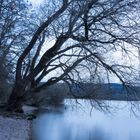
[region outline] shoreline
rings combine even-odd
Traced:
[[[0,114],[0,140],[31,140],[31,135],[32,121],[30,120],[25,119],[23,115],[23,117],[18,114],[19,115],[13,114],[11,116],[9,112],[9,114],[3,113],[5,114],[1,113]]]

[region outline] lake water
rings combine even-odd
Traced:
[[[140,140],[140,119],[139,112],[137,112],[138,117],[134,116],[132,109],[130,110],[132,103],[131,105],[123,101],[106,101],[102,104],[100,104],[100,108],[95,104],[97,103],[93,103],[94,108],[93,109],[87,100],[78,100],[78,104],[73,100],[66,100],[65,103],[67,105],[67,109],[54,108],[50,111],[43,111],[41,114],[40,112],[38,116],[33,122],[33,140]],[[109,110],[105,112],[100,110],[104,109],[110,106]]]

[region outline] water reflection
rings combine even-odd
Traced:
[[[140,140],[139,132],[140,128],[140,120],[130,115],[127,107],[126,106],[125,102],[119,102],[120,107],[121,105],[121,110],[117,110],[117,113],[115,110],[115,113],[111,114],[104,114],[104,113],[97,110],[93,110],[91,115],[90,113],[90,109],[89,105],[84,102],[80,102],[83,106],[81,109],[75,105],[71,104],[70,107],[62,112],[59,110],[55,110],[47,112],[43,112],[39,114],[37,118],[33,122],[33,140]],[[114,105],[118,106],[118,102],[115,102]]]

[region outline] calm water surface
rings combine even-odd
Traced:
[[[140,115],[139,117],[135,117],[132,112],[132,110],[130,111],[130,107],[128,103],[121,101],[120,102],[116,101],[109,101],[105,103],[112,106],[110,113],[106,113],[98,110],[99,109],[92,109],[88,102],[84,100],[79,100],[77,101],[81,104],[76,104],[74,100],[68,100],[66,101],[67,107],[67,109],[62,110],[58,108],[59,109],[54,109],[50,111],[46,111],[39,114],[37,118],[33,121],[33,140],[140,140]],[[139,115],[139,113],[136,114]]]

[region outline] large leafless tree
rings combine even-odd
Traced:
[[[129,55],[128,48],[135,48],[139,47],[139,31],[140,26],[139,15],[139,8],[140,4],[139,0],[77,0],[52,0],[50,1],[46,1],[46,5],[47,9],[43,10],[43,6],[39,13],[44,12],[41,16],[42,17],[37,19],[42,19],[37,29],[34,33],[30,41],[26,47],[22,52],[18,59],[16,67],[15,82],[13,90],[9,99],[8,105],[8,109],[15,111],[20,111],[24,100],[32,96],[41,90],[60,81],[63,81],[69,84],[69,83],[84,82],[84,80],[88,81],[97,82],[101,80],[101,74],[109,80],[110,74],[115,76],[124,84],[126,81],[124,72],[128,73],[127,72],[134,69],[127,65],[123,65],[118,62],[112,64],[108,58],[112,59],[110,54],[110,57],[106,57],[108,52],[121,51]],[[43,84],[40,84],[41,80],[45,78]],[[46,43],[50,41],[51,39],[53,43]]]

